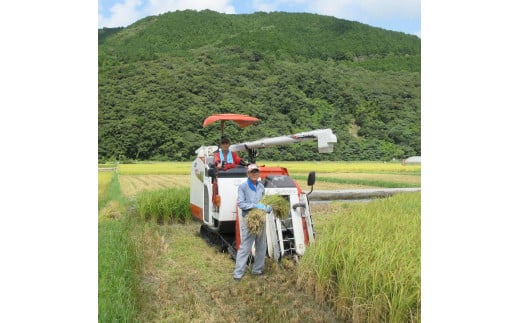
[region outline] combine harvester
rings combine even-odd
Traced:
[[[248,178],[245,164],[226,170],[218,170],[214,164],[214,153],[219,150],[217,145],[199,147],[196,151],[197,156],[191,167],[190,205],[192,216],[202,222],[200,231],[202,237],[219,247],[222,252],[227,251],[234,260],[241,241],[239,226],[242,219],[242,210],[237,206],[238,186]],[[270,258],[280,261],[283,256],[296,258],[304,254],[307,245],[314,242],[315,236],[308,196],[312,191],[315,180],[315,172],[309,172],[307,184],[312,187],[309,193],[304,193],[296,181],[290,177],[286,167],[268,167],[264,165],[258,165],[260,170],[260,177],[265,187],[265,195],[281,195],[288,201],[290,206],[286,214],[276,215],[272,212],[266,215],[267,251]],[[230,151],[247,151],[249,163],[254,163],[260,148],[297,143],[304,141],[315,140],[318,144],[319,153],[331,153],[337,139],[330,129],[321,129],[284,136],[262,139],[230,145]],[[235,114],[217,114],[209,117],[203,122],[204,127],[217,121],[221,121],[221,135],[224,135],[224,121],[232,121],[244,128],[259,121],[259,119],[245,115]]]

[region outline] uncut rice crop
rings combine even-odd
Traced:
[[[420,173],[421,169],[421,164],[407,165],[403,165],[399,162],[372,162],[368,161],[348,162],[343,161],[339,162],[329,161],[309,161],[305,162],[297,161],[264,161],[257,161],[257,164],[261,165],[286,167],[290,174],[295,173],[307,173],[311,171],[316,171],[322,173],[402,173]]]
[[[174,188],[172,189],[168,189],[153,191],[147,191],[137,194],[136,201],[138,212],[141,218],[145,220],[149,220],[158,223],[170,223],[175,222],[186,223],[191,217],[189,195],[189,188]]]
[[[100,205],[103,200],[104,200],[108,193],[108,190],[114,176],[114,172],[98,172],[98,205]]]
[[[421,165],[403,165],[399,162],[353,162],[315,161],[311,162],[291,161],[258,161],[256,164],[270,166],[278,166],[287,168],[290,173],[307,173],[311,171],[316,171],[322,173],[403,173],[420,173],[421,169]],[[192,163],[193,162],[144,162],[133,164],[118,164],[118,173],[124,175],[140,175],[163,174],[170,174],[189,175]]]
[[[352,204],[344,211],[329,215],[330,218],[321,229],[315,243],[308,248],[298,267],[298,285],[313,293],[319,302],[329,302],[334,305],[339,316],[346,320],[356,322],[420,322],[420,192],[398,194],[389,198],[373,201],[368,204]]]

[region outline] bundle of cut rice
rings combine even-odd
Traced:
[[[261,234],[264,227],[266,218],[266,214],[264,210],[256,209],[252,209],[247,215],[246,223],[249,232],[256,235],[260,235]]]
[[[271,206],[276,217],[283,219],[288,215],[290,210],[289,207],[289,202],[285,197],[278,195],[267,195],[262,198],[262,199],[261,203]]]

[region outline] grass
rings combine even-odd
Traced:
[[[98,322],[133,322],[137,316],[139,311],[139,278],[135,269],[138,265],[138,256],[135,252],[134,246],[129,236],[127,224],[123,221],[112,220],[100,222],[98,226]]]
[[[322,234],[317,236],[316,243],[308,248],[300,264],[298,282],[299,286],[313,293],[319,303],[327,302],[333,305],[341,318],[354,322],[420,322],[420,192],[414,193],[399,194],[389,198],[374,201],[368,204],[352,204],[348,210],[339,210],[329,218],[323,227],[315,226]]]
[[[98,219],[98,322],[134,322],[139,312],[139,281],[138,270],[141,254],[137,252],[129,233],[135,226],[129,223],[129,219],[126,215],[126,209],[129,202],[122,197],[117,174],[113,172],[100,172],[98,176],[98,206],[99,210]]]

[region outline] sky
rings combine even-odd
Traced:
[[[280,11],[287,12],[302,12],[319,14],[347,20],[356,21],[376,27],[421,36],[421,0],[415,0],[280,0],[152,0],[98,0],[98,28],[107,27],[125,27],[142,18],[171,11],[191,9],[196,10],[208,9],[227,14],[247,14],[259,11],[268,12]]]

